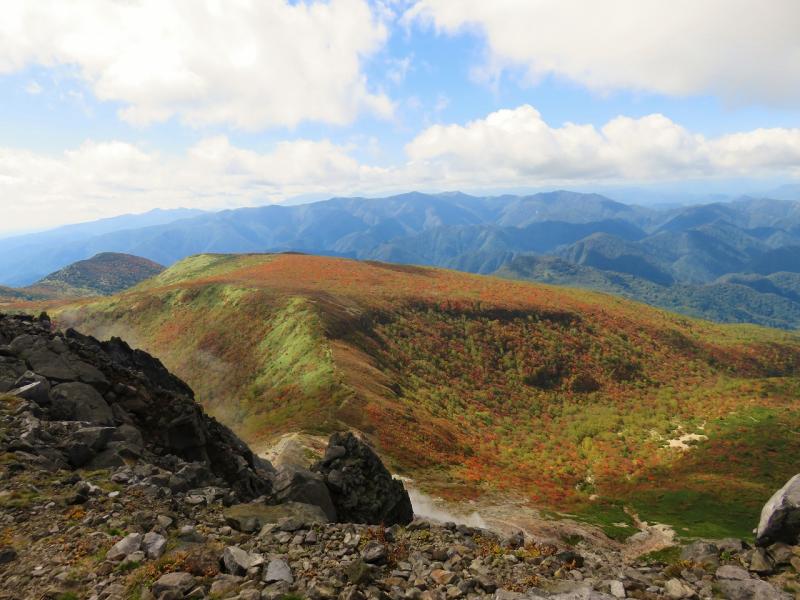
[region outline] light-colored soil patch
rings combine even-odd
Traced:
[[[700,442],[708,439],[707,435],[692,433],[687,433],[673,439],[667,440],[667,447],[683,451],[687,451],[691,449],[691,442]]]
[[[269,461],[277,468],[283,466],[289,466],[301,468],[308,468],[323,456],[329,440],[324,436],[317,436],[298,432],[294,432],[279,436],[254,447],[254,452],[259,456]]]

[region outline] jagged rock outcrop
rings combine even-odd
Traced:
[[[766,546],[775,542],[797,543],[800,532],[800,474],[793,477],[767,501],[762,510],[756,534],[756,546]]]
[[[226,485],[240,498],[248,500],[271,492],[270,465],[257,458],[243,442],[226,427],[204,413],[187,385],[169,372],[157,359],[140,350],[134,350],[117,337],[104,343],[68,328],[65,332],[52,331],[51,321],[44,314],[40,318],[0,315],[0,392],[15,396],[25,402],[16,415],[20,426],[9,428],[0,445],[0,451],[19,451],[39,466],[55,470],[62,468],[112,468],[135,462],[153,465],[164,471],[163,484],[180,491],[211,485]]]
[[[323,476],[336,511],[337,521],[389,525],[410,523],[413,518],[413,509],[407,492],[401,482],[393,478],[372,449],[351,432],[332,434],[324,458],[311,468]]]

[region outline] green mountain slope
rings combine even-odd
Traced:
[[[164,267],[150,260],[128,254],[112,253],[101,253],[87,260],[79,261],[49,275],[29,287],[31,291],[42,294],[48,294],[54,297],[108,295],[127,289],[163,271]]]

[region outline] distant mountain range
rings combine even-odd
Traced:
[[[722,321],[745,322],[788,328],[800,327],[800,202],[747,197],[734,201],[658,210],[620,203],[600,195],[560,191],[523,196],[475,197],[459,193],[435,194],[410,193],[380,199],[340,198],[303,205],[248,208],[211,213],[184,210],[163,211],[78,225],[43,233],[0,240],[0,283],[27,286],[50,272],[100,252],[119,252],[138,255],[168,266],[191,254],[293,251],[402,263],[439,266],[467,271],[592,288],[623,295],[677,311]]]
[[[72,263],[90,258],[99,253],[113,251],[126,251],[111,247],[116,236],[124,237],[127,232],[163,225],[204,214],[201,210],[187,209],[161,210],[157,209],[140,215],[125,215],[96,221],[65,226],[42,232],[0,239],[0,284],[8,286],[27,286]]]

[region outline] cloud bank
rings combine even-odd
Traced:
[[[711,138],[691,132],[659,113],[639,118],[617,117],[598,129],[592,125],[568,123],[558,127],[550,126],[533,106],[525,105],[513,109],[501,110],[465,124],[437,125],[427,128],[406,145],[406,161],[386,167],[359,163],[350,148],[327,141],[297,140],[280,142],[268,153],[235,147],[225,136],[207,137],[176,158],[149,151],[129,143],[89,141],[56,157],[10,148],[0,148],[0,197],[14,200],[15,208],[3,216],[8,229],[34,229],[80,219],[91,219],[127,212],[184,206],[210,209],[265,204],[304,194],[338,195],[391,193],[413,189],[445,190],[604,183],[670,181],[691,178],[715,178],[785,176],[800,177],[800,129],[759,129]]]
[[[617,117],[598,129],[592,125],[568,123],[560,127],[550,127],[536,109],[528,104],[512,110],[501,110],[464,125],[435,125],[424,131],[408,144],[406,151],[413,164],[426,164],[426,168],[457,183],[485,185],[495,182],[511,185],[557,182],[660,181],[712,177],[755,177],[773,174],[800,175],[800,129],[759,129],[710,139],[689,131],[662,115],[652,114],[641,118]]]

